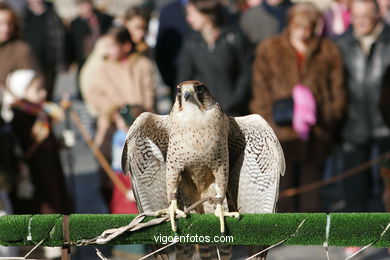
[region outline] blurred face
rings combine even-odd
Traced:
[[[378,3],[380,7],[382,16],[384,16],[384,17],[388,15],[390,11],[390,0],[378,0]]]
[[[35,5],[33,6],[39,5],[43,5],[44,3],[44,1],[42,0],[27,0],[27,3],[30,5]]]
[[[9,40],[13,35],[14,30],[14,26],[15,26],[12,20],[12,14],[8,11],[2,10],[4,11],[0,11],[0,42],[5,42]]]
[[[352,5],[352,11],[351,9],[352,17],[352,21],[354,32],[359,36],[365,36],[371,34],[375,28],[379,21],[379,15],[376,11],[374,4],[370,2],[353,2]]]
[[[272,6],[276,6],[282,3],[284,0],[266,0],[267,3]]]
[[[85,2],[83,2],[79,4],[78,7],[79,16],[85,19],[87,19],[93,16],[93,7],[91,3]]]
[[[249,8],[255,7],[261,4],[262,0],[247,0],[246,2]]]
[[[187,17],[187,21],[195,31],[201,31],[210,21],[210,19],[205,15],[198,11],[194,5],[190,3],[186,5]]]
[[[290,38],[292,41],[301,42],[306,42],[313,36],[314,32],[314,26],[306,19],[299,17],[295,17],[297,18],[293,18],[288,26],[289,30]]]
[[[126,22],[126,26],[130,33],[132,39],[136,44],[142,42],[144,39],[146,33],[147,27],[147,23],[142,17],[136,16]]]
[[[130,52],[132,47],[130,43],[122,44],[117,43],[112,37],[108,37],[106,40],[106,55],[109,60],[114,61],[118,61],[123,58],[126,57],[129,52]]]
[[[32,103],[38,104],[44,102],[46,98],[46,91],[43,87],[43,82],[41,79],[37,78],[36,78],[34,79],[33,79],[30,85],[26,90],[25,97],[26,100]]]

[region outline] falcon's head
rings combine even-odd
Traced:
[[[180,110],[182,110],[184,106],[191,105],[189,104],[196,105],[201,111],[210,109],[214,106],[216,102],[210,93],[208,89],[202,82],[194,80],[189,81],[185,81],[181,83],[177,86],[177,90],[176,101],[178,104]]]

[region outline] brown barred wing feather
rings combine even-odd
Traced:
[[[134,196],[137,202],[137,206],[140,212],[145,212],[156,211],[169,206],[166,194],[165,164],[168,142],[167,116],[161,116],[146,112],[140,115],[135,121],[129,130],[122,154],[122,169],[125,174],[130,174]]]
[[[279,142],[274,132],[268,123],[260,115],[248,115],[250,116],[231,118],[230,125],[229,143],[230,163],[229,184],[228,195],[240,213],[271,213],[275,211],[276,204],[278,197],[280,176],[284,174],[285,170],[285,162],[283,152]]]

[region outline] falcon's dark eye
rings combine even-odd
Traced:
[[[195,90],[197,94],[201,94],[207,91],[206,87],[203,85],[199,85],[195,87]]]

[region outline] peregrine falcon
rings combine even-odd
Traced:
[[[223,113],[220,106],[214,99],[205,85],[198,81],[186,81],[178,85],[175,103],[169,115],[162,116],[151,113],[143,113],[138,117],[129,130],[122,157],[122,165],[124,173],[131,175],[134,194],[140,212],[154,211],[158,214],[169,214],[173,230],[176,232],[175,217],[185,217],[185,213],[179,209],[188,206],[204,197],[212,197],[216,199],[212,202],[207,202],[196,208],[196,213],[214,213],[220,220],[220,231],[225,233],[224,216],[238,217],[240,213],[274,213],[278,195],[279,177],[284,174],[285,168],[284,156],[279,142],[270,126],[260,115],[252,115],[241,117],[230,117]]]

